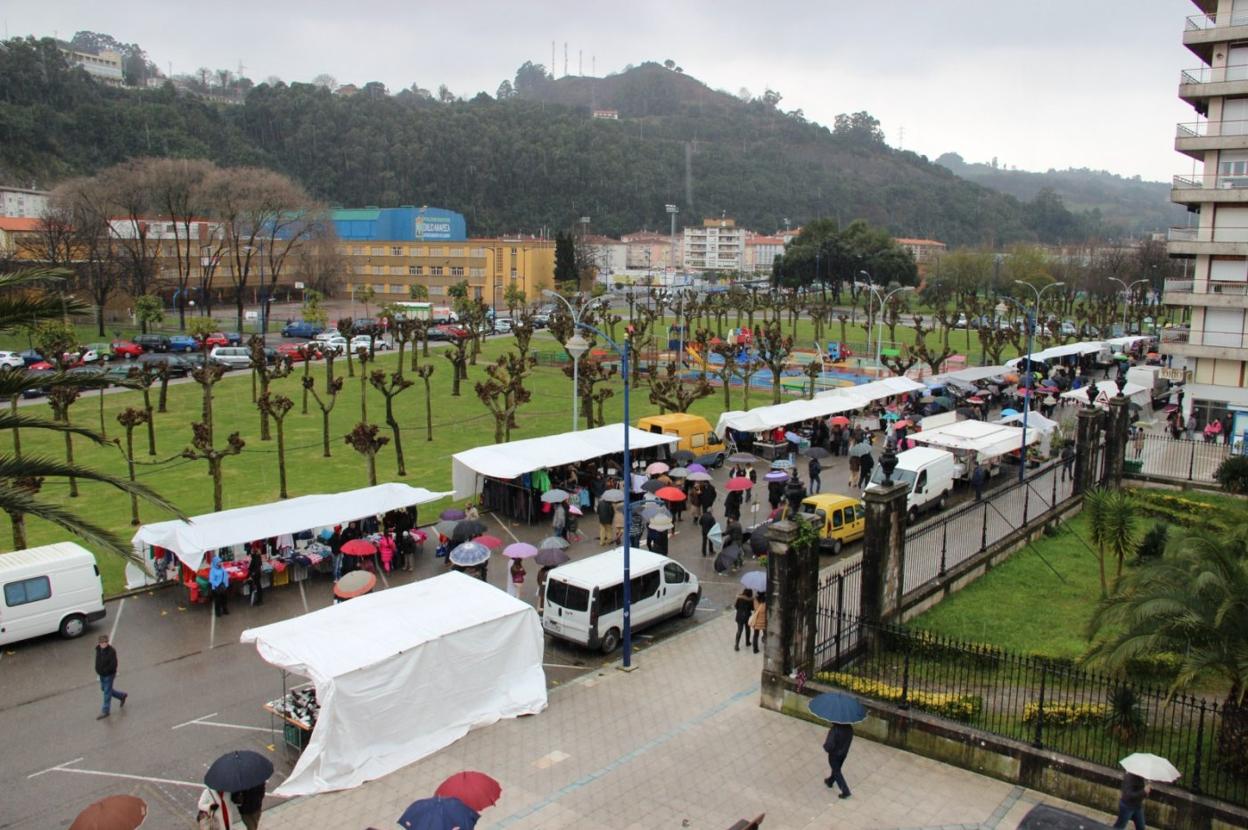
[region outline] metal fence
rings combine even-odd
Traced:
[[[842,652],[832,671],[816,675],[817,681],[847,688],[859,694],[962,723],[967,726],[1110,767],[1132,751],[1152,752],[1170,759],[1184,774],[1175,785],[1241,805],[1248,805],[1248,754],[1243,752],[1248,708],[1192,696],[1169,696],[1164,689],[1083,670],[1068,661],[1013,654],[991,646],[962,642],[892,625],[870,626],[854,616],[832,621],[855,646]]]
[[[843,623],[847,618],[856,618],[860,611],[862,564],[859,560],[844,563],[829,573],[822,574],[820,581],[816,614],[815,667],[838,663],[844,655],[853,651],[858,645],[856,631],[849,631]]]
[[[1136,473],[1179,481],[1214,483],[1216,471],[1220,465],[1232,452],[1232,447],[1221,438],[1216,441],[1177,439],[1161,434],[1147,433],[1129,441],[1126,450],[1124,469],[1127,474]]]

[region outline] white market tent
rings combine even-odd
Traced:
[[[454,454],[452,458],[452,483],[457,499],[475,496],[481,489],[481,476],[487,476],[507,480],[541,469],[580,462],[622,452],[624,431],[620,422],[591,429],[479,447]],[[630,449],[637,450],[677,444],[679,436],[652,433],[629,426]]]
[[[1119,350],[1128,350],[1134,347],[1136,343],[1152,339],[1151,335],[1130,335],[1112,338],[1106,341],[1109,346],[1114,347]]]
[[[309,495],[268,504],[244,507],[193,517],[189,521],[175,520],[145,525],[136,532],[132,540],[133,547],[142,554],[144,546],[158,546],[171,551],[190,569],[199,570],[206,552],[265,538],[348,522],[406,507],[435,501],[449,495],[399,483],[389,483],[340,493]]]
[[[1107,341],[1084,341],[1075,343],[1056,346],[1037,352],[1032,352],[1032,358],[1037,361],[1049,362],[1062,358],[1076,355],[1082,356],[1108,350]],[[1006,366],[1012,368],[1017,366],[1022,357],[1006,361]]]
[[[1022,445],[1023,430],[1017,427],[974,420],[962,420],[907,435],[917,443],[958,452],[975,452],[980,459],[994,458],[1019,449]],[[1027,445],[1035,443],[1039,437],[1037,433],[1029,429],[1027,433]]]
[[[1007,373],[1010,369],[1005,366],[988,366],[984,367],[975,367],[928,376],[926,385],[930,387],[953,381],[960,381],[966,383],[972,383]]]
[[[1095,385],[1095,397],[1093,401],[1096,405],[1102,408],[1108,408],[1108,402],[1119,394],[1116,382],[1112,380],[1102,380]],[[1131,402],[1147,407],[1151,402],[1150,390],[1140,385],[1127,382],[1124,387],[1123,393]],[[1088,404],[1090,385],[1079,389],[1062,392],[1061,397],[1065,399],[1074,399],[1082,403]]]
[[[731,411],[721,414],[714,432],[722,437],[728,427],[742,432],[757,432],[864,408],[876,400],[925,389],[925,385],[905,377],[893,377],[856,386],[839,388],[819,393],[812,399],[793,400],[779,404],[754,408],[747,411]]]
[[[254,644],[265,662],[313,681],[320,710],[310,738],[293,770],[274,794],[286,797],[350,788],[383,776],[442,749],[474,729],[507,718],[540,713],[547,705],[542,626],[532,606],[472,577],[453,572],[371,594],[273,624],[243,631],[240,642]]]
[[[1038,411],[1032,410],[1027,415],[1027,429],[1029,436],[1034,432],[1039,436],[1040,450],[1043,456],[1048,457],[1052,449],[1052,441],[1055,431],[1059,428],[1059,423],[1046,417]],[[997,422],[1001,424],[1022,425],[1024,415],[1022,412],[1000,418]]]

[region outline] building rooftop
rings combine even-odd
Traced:
[[[12,232],[18,232],[35,231],[39,229],[40,219],[32,217],[0,217],[0,230]]]

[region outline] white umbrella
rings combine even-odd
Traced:
[[[1128,772],[1150,781],[1159,781],[1165,783],[1172,782],[1180,777],[1181,773],[1166,759],[1151,753],[1133,753],[1120,761],[1120,765]]]
[[[541,501],[548,503],[559,503],[567,500],[570,493],[558,488],[554,488],[545,492],[541,497]]]

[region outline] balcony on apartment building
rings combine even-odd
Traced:
[[[1248,63],[1237,63],[1218,67],[1204,66],[1182,70],[1180,75],[1179,90],[1179,98],[1192,105],[1202,115],[1206,113],[1208,99],[1215,97],[1248,95]]]
[[[1236,282],[1211,280],[1169,279],[1165,281],[1162,300],[1163,304],[1190,307],[1233,308],[1248,309],[1248,282]]]
[[[1175,150],[1203,163],[1206,151],[1217,150],[1248,150],[1248,121],[1240,120],[1210,121],[1180,123],[1176,127]]]
[[[1159,337],[1162,349],[1167,355],[1225,360],[1248,361],[1248,333],[1191,331],[1185,328],[1171,328],[1161,330]]]
[[[1171,227],[1167,232],[1168,251],[1171,256],[1185,256],[1210,255],[1248,257],[1248,227],[1220,225],[1216,227]]]
[[[1219,43],[1248,40],[1248,13],[1241,11],[1221,15],[1214,13],[1197,14],[1187,18],[1182,39],[1184,45],[1194,54],[1206,63],[1210,63],[1214,47]]]
[[[1237,204],[1243,203],[1248,204],[1248,175],[1221,174],[1215,173],[1186,173],[1173,176],[1171,196],[1172,201],[1180,204],[1197,205],[1204,203]]]

